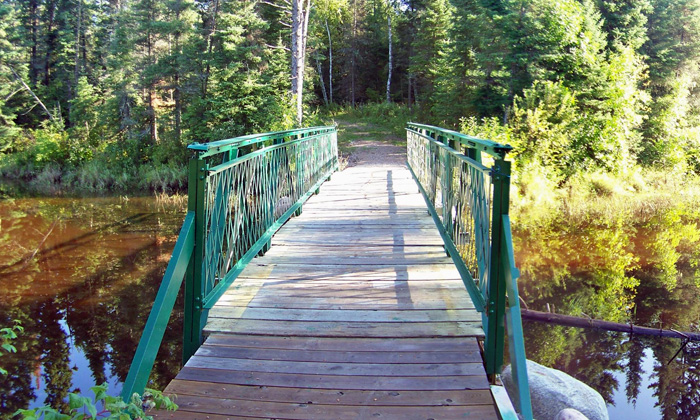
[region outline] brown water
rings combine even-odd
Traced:
[[[19,320],[26,330],[14,343],[18,353],[0,355],[0,364],[10,375],[0,378],[0,417],[6,418],[17,409],[47,404],[58,405],[70,391],[92,397],[89,387],[107,381],[111,394],[118,396],[184,216],[183,208],[157,206],[153,198],[31,198],[0,201],[0,328]],[[684,215],[661,218],[633,228],[624,224],[588,226],[584,229],[528,232],[515,232],[516,260],[522,272],[521,293],[531,309],[553,311],[651,326],[697,331],[700,320],[700,292],[697,262],[700,255],[700,239],[696,223]],[[611,419],[696,419],[700,417],[700,345],[673,339],[646,338],[537,323],[525,323],[527,357],[543,364],[563,370],[597,389],[607,401]],[[182,301],[178,301],[152,375],[152,387],[161,388],[179,371],[182,316]]]
[[[117,395],[120,391],[183,218],[182,210],[158,206],[152,197],[140,198],[43,198],[7,199],[0,201],[0,326],[11,326],[14,320],[20,321],[25,330],[13,343],[18,353],[0,355],[0,365],[10,373],[0,379],[0,416],[7,417],[17,409],[46,404],[56,405],[72,391],[92,396],[89,387],[105,382],[109,384],[110,394]],[[179,368],[180,353],[181,313],[177,309],[168,329],[152,378],[154,387],[163,387]]]

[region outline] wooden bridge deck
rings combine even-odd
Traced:
[[[441,238],[406,167],[359,166],[336,174],[305,204],[303,214],[289,221],[273,239],[273,246],[265,256],[254,259],[210,313],[206,341],[167,388],[165,393],[175,393],[180,407],[176,412],[160,413],[159,418],[231,419],[238,418],[309,419],[493,419],[497,417],[476,339],[482,335],[481,322],[450,258],[445,255]]]

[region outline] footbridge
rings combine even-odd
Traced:
[[[436,419],[441,418],[516,419],[515,409],[525,418],[532,419],[528,386],[508,209],[510,177],[509,146],[426,125],[407,124],[407,165],[358,165],[338,172],[337,128],[319,127],[263,134],[188,146],[193,155],[189,169],[189,198],[187,215],[122,391],[125,398],[144,390],[179,289],[185,287],[185,321],[183,343],[183,369],[164,391],[177,395],[178,411],[158,413],[158,418],[219,419],[244,418],[303,419]],[[506,332],[515,385],[512,401],[497,379],[503,367]]]

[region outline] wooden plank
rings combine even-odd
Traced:
[[[372,293],[379,291],[390,291],[412,289],[417,292],[438,293],[442,290],[449,289],[454,293],[458,293],[465,288],[461,280],[446,280],[440,281],[418,280],[414,281],[398,280],[355,280],[351,279],[343,280],[335,280],[331,278],[321,279],[275,279],[254,278],[250,279],[241,279],[225,292],[225,295],[234,295],[236,291],[244,292],[248,289],[258,289],[263,287],[274,292],[292,289],[302,289],[309,292],[320,291],[346,292],[359,293],[365,291]]]
[[[354,310],[339,310],[335,311],[307,309],[303,310],[270,308],[254,308],[230,307],[223,305],[217,305],[209,312],[209,318],[232,318],[264,320],[303,321],[326,322],[375,322],[398,323],[433,322],[459,321],[466,322],[481,322],[481,317],[475,310],[436,310],[428,311],[424,310],[402,311]]]
[[[354,265],[367,265],[388,266],[405,265],[409,264],[414,265],[452,264],[452,260],[448,257],[446,257],[444,252],[421,255],[397,255],[375,256],[359,256],[347,257],[332,255],[326,256],[282,255],[276,256],[275,261],[281,264],[309,266],[318,265],[335,265],[339,264]]]
[[[457,348],[453,351],[442,352],[438,354],[428,351],[401,352],[387,351],[382,352],[372,351],[338,351],[279,349],[249,348],[222,346],[213,346],[205,344],[195,354],[200,357],[220,357],[224,358],[308,362],[360,363],[381,363],[388,364],[405,363],[482,363],[482,359],[478,351],[467,352]]]
[[[260,263],[261,260],[253,260],[239,276],[239,280],[256,278],[261,279],[333,279],[337,281],[347,280],[351,281],[362,280],[389,280],[424,281],[459,280],[460,276],[457,270],[451,265],[441,264],[432,266],[428,265],[413,266],[409,265],[384,266],[368,265],[350,265],[346,264],[328,265],[315,265],[311,268],[297,265],[288,265],[271,262]]]
[[[405,391],[416,390],[420,391],[489,389],[489,384],[484,374],[469,376],[420,376],[414,377],[404,376],[400,377],[386,376],[348,376],[334,375],[300,374],[232,371],[213,369],[192,368],[185,366],[178,375],[178,379],[241,385],[258,386],[275,386],[314,389],[376,390],[381,391],[386,390]]]
[[[446,336],[483,337],[484,333],[481,327],[481,322],[438,322],[401,324],[398,326],[392,323],[342,322],[279,321],[241,319],[237,320],[214,318],[207,323],[204,333],[224,332],[234,334],[281,335],[304,337],[383,337],[387,338],[398,337],[435,337]]]
[[[461,390],[425,391],[396,391],[392,390],[370,391],[338,389],[314,389],[275,387],[259,387],[191,381],[173,380],[164,391],[179,396],[188,395],[215,398],[230,398],[234,395],[236,399],[255,401],[286,402],[356,406],[414,406],[418,405],[431,406],[453,405],[460,406],[493,404],[490,390],[474,390],[466,392]]]
[[[174,412],[161,415],[164,419],[189,418],[187,413],[194,412],[209,415],[227,415],[231,413],[251,417],[282,419],[333,419],[337,420],[354,419],[385,418],[394,419],[398,418],[410,420],[415,419],[425,420],[429,418],[438,419],[449,419],[462,418],[466,416],[482,419],[496,419],[494,407],[489,405],[454,406],[450,405],[419,407],[421,406],[353,406],[294,403],[258,402],[254,405],[248,404],[246,400],[199,397],[187,395],[179,403],[180,409]],[[203,416],[198,418],[212,418]]]
[[[239,284],[237,288],[226,291],[222,299],[234,298],[239,299],[245,297],[272,297],[276,296],[285,297],[290,296],[311,297],[348,298],[400,298],[416,300],[420,298],[429,298],[464,297],[468,296],[463,285],[447,286],[437,282],[433,282],[434,286],[419,287],[410,283],[404,283],[397,281],[395,285],[378,286],[366,285],[353,289],[352,285],[363,285],[359,282],[316,283],[312,280],[306,281],[300,280],[290,284],[271,285],[261,278],[254,281]]]
[[[320,255],[337,257],[342,258],[358,258],[362,257],[373,258],[382,258],[395,257],[424,259],[429,258],[448,258],[442,245],[409,246],[398,244],[390,247],[384,246],[369,245],[365,246],[351,246],[346,244],[341,248],[324,246],[322,245],[307,245],[303,247],[291,246],[282,246],[272,247],[259,261],[272,259],[277,261],[279,256],[290,258],[304,257]],[[341,236],[337,240],[344,240]]]
[[[214,369],[223,370],[229,372],[237,371],[244,372],[258,372],[292,374],[356,376],[365,376],[398,377],[409,376],[413,377],[434,376],[440,377],[445,376],[471,376],[483,373],[483,363],[432,363],[428,364],[418,363],[411,364],[351,363],[308,362],[227,358],[210,356],[206,357],[195,355],[188,361],[187,366],[191,368]]]
[[[340,232],[336,232],[316,235],[308,230],[304,231],[285,231],[284,234],[273,237],[272,243],[273,247],[279,246],[296,247],[322,245],[329,247],[333,247],[382,246],[386,247],[401,246],[409,247],[426,246],[443,246],[442,238],[438,234],[426,233],[423,237],[418,233],[407,235],[402,233],[390,232],[385,235],[380,235],[378,232],[373,235],[365,235],[355,232],[345,235]],[[331,235],[344,235],[343,242],[334,242]]]
[[[435,227],[434,220],[430,219],[411,217],[407,215],[399,215],[379,214],[372,217],[364,217],[361,215],[347,215],[343,218],[339,218],[328,214],[321,213],[312,218],[310,217],[301,218],[301,216],[290,219],[285,225],[309,228],[316,226],[322,226],[322,228],[331,228],[334,226],[353,226],[373,228],[387,228],[393,225],[417,227]]]
[[[317,337],[309,338],[278,336],[257,336],[218,334],[212,334],[207,338],[206,345],[211,346],[215,345],[224,346],[276,349],[287,349],[317,351],[346,351],[352,348],[352,351],[369,352],[451,352],[457,350],[462,350],[466,352],[480,352],[476,338],[462,337],[405,338],[386,339],[382,338],[325,338]]]
[[[341,310],[366,309],[370,307],[377,310],[393,310],[397,311],[408,310],[469,309],[474,309],[474,304],[469,298],[453,299],[449,302],[439,299],[418,299],[380,298],[373,298],[369,303],[367,299],[338,298],[315,298],[290,296],[275,299],[274,297],[260,297],[256,296],[239,299],[232,299],[224,303],[230,306],[238,306],[256,308],[277,308],[300,309]]]

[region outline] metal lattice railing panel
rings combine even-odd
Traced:
[[[409,130],[407,134],[407,152],[408,162],[420,183],[425,189],[427,198],[436,210],[445,230],[453,242],[472,277],[483,287],[487,282],[490,253],[490,235],[489,230],[492,187],[488,168],[478,162],[463,155],[457,154],[424,134]]]
[[[514,376],[518,378],[518,393],[516,404],[524,418],[532,419],[517,287],[517,269],[514,263],[508,214],[510,178],[510,163],[504,159],[511,147],[480,139],[436,127],[410,123],[407,127],[407,157],[408,165],[422,192],[447,248],[478,311],[482,312],[485,332],[484,349],[484,360],[487,373],[492,376],[500,372],[503,364],[505,323],[508,327],[509,347]],[[493,165],[487,168],[481,161],[482,152],[493,157]]]
[[[205,179],[204,230],[206,239],[203,255],[202,287],[203,301],[224,280],[232,268],[268,231],[276,221],[319,181],[326,178],[337,165],[337,143],[334,130],[267,146],[237,158],[209,168]]]

